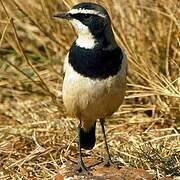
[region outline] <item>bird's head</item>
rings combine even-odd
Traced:
[[[97,4],[93,3],[82,3],[75,5],[72,9],[67,12],[60,12],[53,15],[55,16],[53,17],[66,19],[70,21],[76,30],[78,34],[78,39],[76,40],[76,44],[81,47],[88,49],[93,49],[96,45],[100,45],[97,47],[101,47],[105,49],[112,49],[116,47],[117,47],[117,45],[114,38],[113,32],[111,26],[111,21],[109,16],[105,8]]]
[[[67,12],[60,12],[54,15],[54,17],[66,19],[70,21],[76,30],[78,34],[83,33],[85,34],[91,32],[94,36],[98,36],[101,32],[102,33],[106,26],[111,26],[110,19],[108,14],[106,10],[101,6],[97,4],[93,3],[82,3],[75,5],[72,9]]]

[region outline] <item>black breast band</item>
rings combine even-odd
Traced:
[[[118,47],[112,50],[105,50],[97,48],[92,49],[88,49],[82,48],[76,45],[75,41],[71,48],[69,54],[69,62],[75,71],[84,76],[93,79],[106,79],[107,77],[116,75],[121,68],[122,61],[123,59],[123,55],[122,50]]]

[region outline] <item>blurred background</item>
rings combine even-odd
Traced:
[[[68,22],[55,20],[51,17],[55,12],[68,10],[74,5],[83,1],[77,0],[0,0],[0,179],[28,179],[33,178],[38,179],[52,179],[58,172],[63,163],[77,157],[76,133],[76,120],[67,117],[62,103],[61,92],[63,77],[62,69],[65,55],[76,37],[76,33]],[[115,159],[122,157],[129,167],[143,168],[158,178],[168,176],[180,176],[180,17],[180,1],[174,0],[95,0],[93,1],[102,5],[108,10],[111,17],[113,28],[117,42],[125,51],[128,57],[129,65],[127,80],[128,84],[126,96],[124,103],[120,108],[107,122],[107,135],[111,153]],[[96,158],[103,157],[105,152],[101,132],[98,125],[97,132],[97,142],[93,151],[85,151],[86,156],[90,155]]]

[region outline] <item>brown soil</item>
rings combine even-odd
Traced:
[[[84,173],[78,174],[76,172],[76,166],[74,163],[68,162],[63,165],[59,171],[59,174],[55,176],[55,180],[64,180],[68,179],[79,180],[153,180],[153,176],[148,173],[148,172],[144,170],[139,168],[139,169],[127,167],[116,167],[118,166],[105,167],[102,162],[98,165],[92,167],[91,165],[96,163],[97,161],[93,159],[88,158],[85,158],[85,161],[86,165],[91,168],[89,168],[91,175],[88,175]]]

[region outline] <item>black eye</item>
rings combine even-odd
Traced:
[[[88,19],[92,16],[89,14],[85,14],[83,15],[84,19]]]

